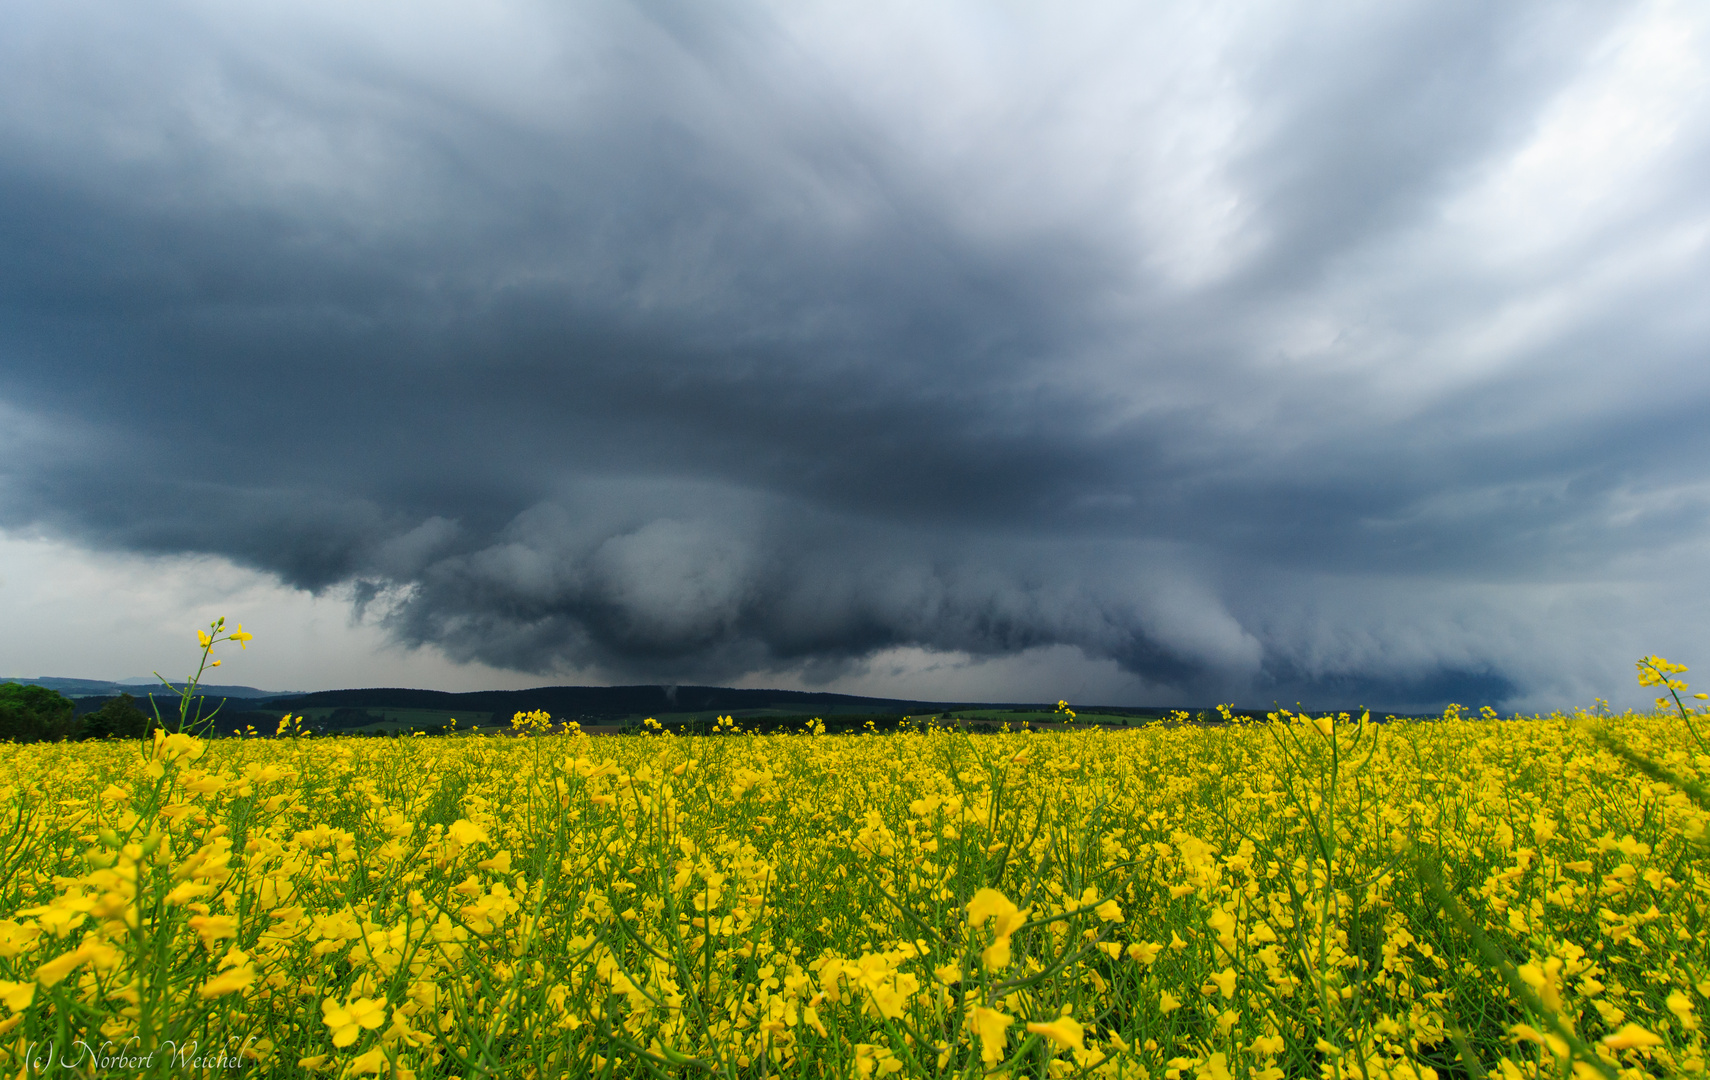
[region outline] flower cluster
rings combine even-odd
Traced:
[[[534,710],[529,712],[516,712],[511,722],[511,728],[514,733],[525,735],[537,735],[551,732],[553,727],[550,715],[545,710]]]

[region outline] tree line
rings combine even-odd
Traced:
[[[56,691],[38,685],[0,684],[0,740],[22,742],[108,738],[140,739],[147,736],[156,721],[151,714],[138,707],[132,694],[124,693],[107,701],[97,710],[78,716],[75,702]]]

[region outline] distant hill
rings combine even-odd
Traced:
[[[39,685],[71,698],[86,697],[112,697],[126,692],[140,698],[152,694],[170,693],[160,683],[123,682],[70,678],[9,676],[0,678],[0,683],[10,682],[26,685]],[[198,687],[198,693],[213,697],[242,698],[248,699],[286,697],[288,692],[261,689],[245,686],[203,684]]]
[[[782,710],[794,713],[926,713],[961,707],[950,703],[864,697],[831,693],[690,686],[645,685],[610,687],[561,686],[509,691],[446,692],[398,688],[374,688],[328,691],[277,697],[246,704],[259,710],[269,705],[294,709],[339,708],[371,709],[391,707],[507,716],[539,709],[560,720],[605,718],[712,711],[730,713],[760,710]]]
[[[863,718],[941,715],[957,711],[967,718],[1004,722],[1007,714],[1029,714],[1035,723],[1050,719],[1053,703],[952,702],[881,698],[822,692],[694,686],[558,686],[459,693],[407,688],[366,688],[304,692],[265,691],[245,686],[204,685],[198,688],[203,713],[211,712],[226,698],[220,724],[271,732],[282,712],[305,714],[320,729],[349,726],[364,712],[373,721],[397,725],[438,727],[455,715],[467,723],[505,725],[515,713],[544,710],[558,722],[573,721],[595,726],[632,724],[649,715],[689,725],[715,714],[768,722],[818,716],[830,723],[838,716],[859,723]],[[106,700],[125,692],[143,700],[151,693],[164,714],[164,689],[136,682],[42,677],[1,680],[40,685],[79,700],[79,713],[97,709]],[[1078,711],[1089,720],[1096,716],[1142,719],[1164,716],[1166,708],[1082,706]]]

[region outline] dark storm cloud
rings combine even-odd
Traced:
[[[404,641],[526,671],[592,666],[617,678],[708,681],[773,670],[824,679],[898,646],[996,656],[1064,643],[1119,664],[1159,693],[1429,703],[1447,696],[1518,699],[1579,685],[1517,644],[1549,648],[1544,592],[1492,603],[1480,586],[1595,587],[1671,574],[1706,534],[1705,221],[1703,95],[1671,106],[1669,138],[1620,199],[1603,193],[1558,240],[1499,213],[1502,177],[1628,31],[1616,6],[1385,5],[1336,15],[1266,7],[1224,26],[1171,10],[1083,13],[1084,26],[950,7],[937,28],[907,13],[665,5],[444,12],[409,26],[335,9],[17,10],[0,72],[0,400],[17,418],[0,467],[0,520],[119,550],[219,552],[313,590],[345,584]]]

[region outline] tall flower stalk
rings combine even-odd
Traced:
[[[222,665],[223,661],[211,658],[211,651],[215,645],[234,641],[243,650],[254,635],[243,630],[241,623],[228,630],[223,615],[209,624],[209,630],[197,631],[201,652],[196,670],[182,686],[175,686],[157,671],[153,672],[168,692],[178,698],[178,715],[176,723],[170,730],[174,733],[198,733],[207,731],[225,701],[204,715],[205,698],[197,696],[196,691],[205,672]],[[149,698],[157,729],[166,729],[166,723],[161,717],[159,705],[151,693]]]

